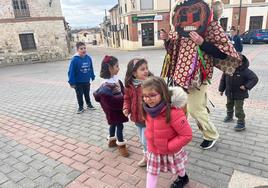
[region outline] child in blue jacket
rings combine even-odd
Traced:
[[[95,110],[91,103],[89,94],[90,92],[90,81],[95,79],[95,76],[93,68],[92,61],[91,57],[87,54],[85,43],[81,42],[76,43],[77,52],[73,57],[71,60],[68,73],[69,81],[68,81],[71,87],[75,89],[76,93],[76,95],[79,107],[77,111],[78,114],[84,112],[83,103],[83,94],[85,99],[87,106],[88,109]]]

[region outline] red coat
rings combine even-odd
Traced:
[[[145,122],[145,121],[142,114],[142,89],[140,84],[136,89],[132,84],[128,87],[125,87],[124,94],[124,101],[123,110],[127,109],[130,114],[130,118],[132,122],[144,124]]]
[[[172,107],[171,112],[171,119],[169,124],[166,123],[166,115],[165,117],[166,112],[165,107],[157,117],[153,118],[148,114],[146,116],[146,127],[145,134],[147,141],[147,151],[158,154],[171,154],[175,153],[179,151],[192,140],[192,130],[184,113],[182,109]]]

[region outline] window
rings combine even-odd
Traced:
[[[153,0],[140,0],[140,4],[141,10],[153,10]]]
[[[26,17],[30,17],[30,14],[27,2],[26,0],[12,0],[13,4],[13,6],[15,18]]]
[[[227,28],[228,18],[221,18],[220,20],[220,24],[225,32],[227,31]]]
[[[127,24],[125,28],[126,32],[126,39],[129,40],[129,33],[128,26]]]
[[[35,50],[36,48],[35,39],[34,41],[34,36],[31,32],[31,34],[19,34],[20,42],[21,42],[21,46],[23,51],[28,50]]]
[[[127,4],[125,4],[125,13],[127,13]]]
[[[250,17],[249,30],[256,29],[261,29],[262,27],[263,20],[263,16],[252,16]]]

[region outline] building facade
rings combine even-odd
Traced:
[[[268,27],[268,0],[223,0],[225,7],[223,15],[221,19],[221,24],[223,27],[225,31],[229,31],[232,25],[239,29],[239,33],[241,34],[248,30],[255,29],[267,29]]]
[[[84,29],[74,32],[72,32],[72,41],[75,42],[83,42],[87,44],[98,45],[100,45],[101,41],[101,33],[100,28],[92,28],[90,29]]]
[[[176,0],[119,0],[117,5],[116,5],[109,11],[110,15],[110,24],[111,38],[107,38],[110,42],[110,46],[112,47],[130,50],[145,48],[158,48],[163,46],[163,42],[159,38],[160,29],[164,29],[168,32],[170,28],[169,24],[170,22],[170,9],[173,7]],[[220,21],[225,31],[229,31],[232,26],[236,26],[239,30],[240,34],[250,29],[263,29],[268,28],[268,0],[241,0],[241,9],[240,6],[240,0],[223,0],[225,7],[223,15]]]
[[[67,25],[62,14],[60,0],[0,0],[0,33],[1,31],[0,40],[0,65],[7,65],[26,63],[43,62],[62,59],[66,57],[69,51],[67,43],[68,42]]]
[[[166,0],[119,0],[117,5],[113,7],[110,11],[111,29],[112,47],[120,48],[129,50],[145,48],[158,48],[163,46],[163,44],[159,37],[160,30],[164,29],[169,32],[169,13],[170,7],[169,3],[172,1]]]

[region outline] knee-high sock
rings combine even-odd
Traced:
[[[157,186],[157,184],[158,176],[153,175],[149,173],[147,173],[147,177],[146,188],[156,188]]]

